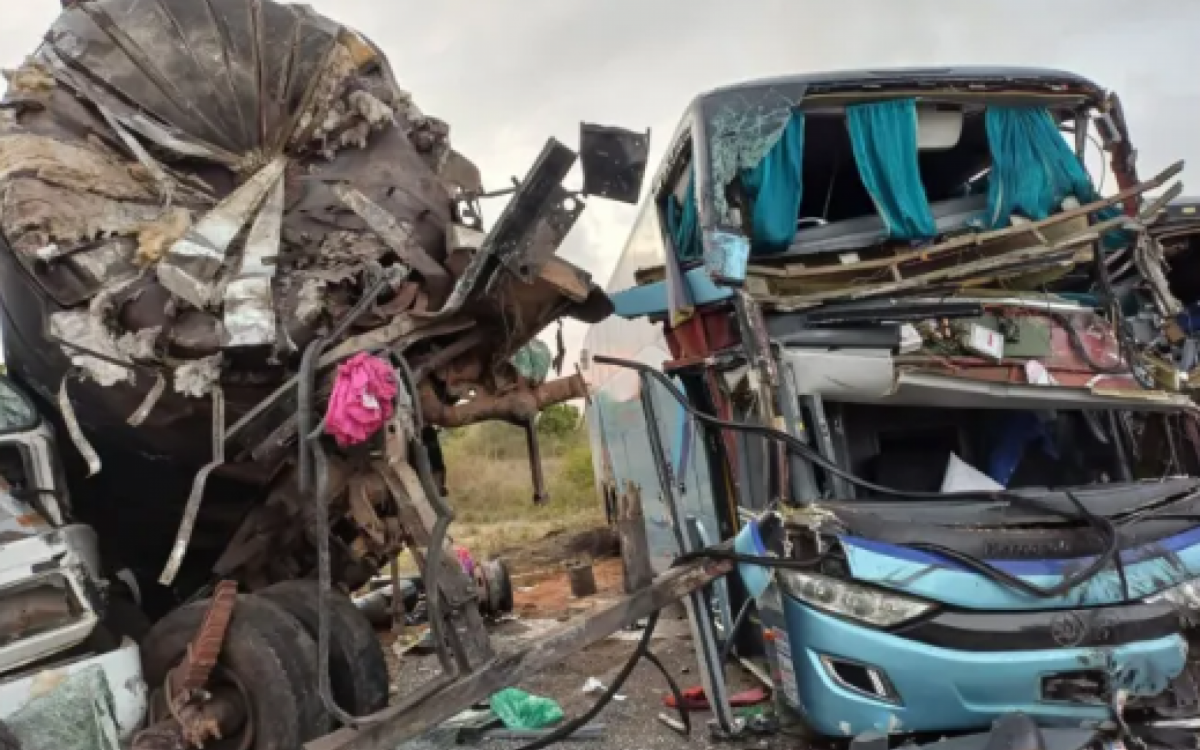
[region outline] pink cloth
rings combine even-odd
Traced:
[[[394,371],[385,361],[366,353],[360,353],[340,365],[329,402],[326,418],[326,430],[343,447],[364,442],[374,434],[392,417],[394,410],[393,401],[398,391]]]
[[[470,553],[465,547],[458,545],[455,549],[460,565],[468,576],[473,576],[475,565],[474,561]]]

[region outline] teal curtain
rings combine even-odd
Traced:
[[[929,239],[937,234],[937,228],[924,188],[919,169],[917,139],[917,120],[915,100],[909,99],[850,106],[846,109],[851,142],[860,178],[871,197],[892,238],[902,240]]]
[[[804,115],[797,112],[792,115],[777,141],[755,168],[742,170],[740,176],[751,206],[751,251],[753,255],[767,255],[786,251],[794,240],[802,195],[804,132]],[[702,250],[697,212],[695,174],[693,170],[682,203],[673,195],[667,198],[665,210],[667,229],[674,242],[680,261],[687,261],[701,258]]]
[[[989,181],[987,225],[996,228],[1008,226],[1014,213],[1035,221],[1047,218],[1059,210],[1064,199],[1073,195],[1082,205],[1101,199],[1083,164],[1064,138],[1048,110],[1040,107],[1011,107],[993,106],[986,110],[986,127],[993,163]],[[1101,220],[1114,217],[1120,213],[1120,208],[1112,207],[1097,214]],[[1110,244],[1112,237],[1106,236],[1105,245]]]
[[[742,183],[751,206],[751,255],[770,255],[786,251],[794,241],[802,198],[803,178],[803,159],[805,119],[803,113],[794,111],[780,137],[756,167],[740,172]]]
[[[665,215],[666,213],[667,230],[674,243],[678,259],[685,262],[702,258],[702,245],[700,239],[696,194],[695,173],[693,168],[685,193],[683,204],[673,194],[667,197]]]

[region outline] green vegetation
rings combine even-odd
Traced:
[[[494,422],[449,431],[442,435],[442,444],[447,466],[449,498],[457,516],[453,534],[478,554],[497,554],[534,541],[554,532],[588,528],[603,523],[603,508],[595,489],[587,429],[579,409],[569,404],[548,408],[539,419],[538,428],[549,502],[541,506],[535,506],[524,430],[515,426]]]

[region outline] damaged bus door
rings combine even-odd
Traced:
[[[741,733],[745,723],[734,715],[724,674],[724,665],[710,598],[711,589],[695,589],[684,599],[705,693],[714,713],[713,732],[718,736],[731,737]],[[641,403],[646,423],[649,427],[647,434],[662,496],[681,555],[686,556],[702,549],[701,542],[678,494],[678,486],[664,447],[661,433],[656,427],[661,424],[654,401],[652,384],[648,376],[641,374]]]

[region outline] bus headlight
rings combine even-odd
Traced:
[[[814,573],[780,569],[778,573],[780,583],[788,594],[818,609],[880,628],[892,627],[922,616],[935,608],[933,603],[900,594],[849,582]]]
[[[1145,598],[1146,603],[1169,603],[1178,608],[1195,611],[1200,610],[1200,579],[1193,579],[1178,584],[1151,596]]]

